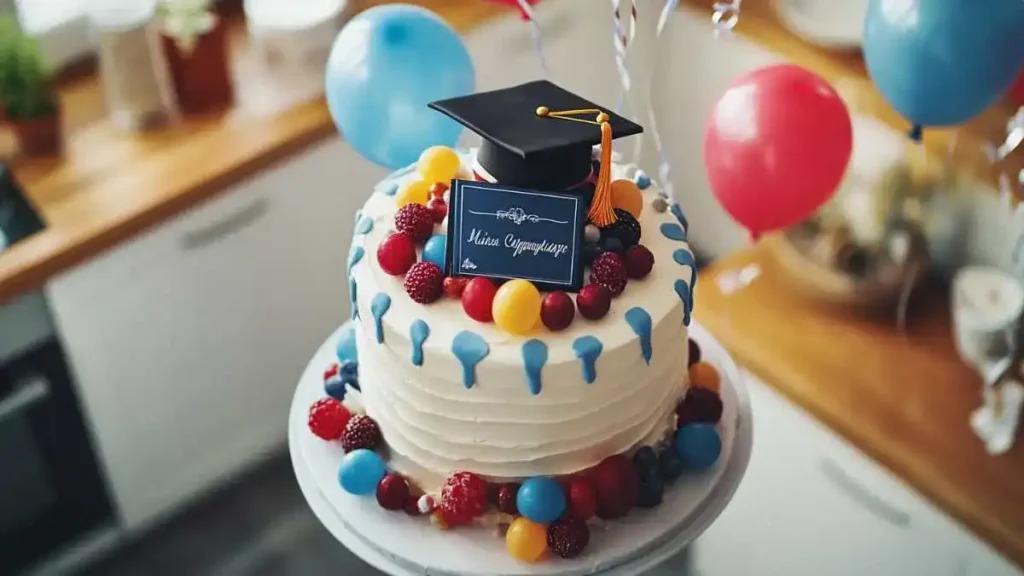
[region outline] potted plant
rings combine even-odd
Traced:
[[[219,110],[230,106],[234,100],[234,93],[228,60],[228,41],[227,26],[213,11],[212,0],[159,0],[158,12],[164,48],[179,106],[183,113],[200,113]]]
[[[12,127],[22,152],[27,155],[51,155],[60,151],[63,145],[59,99],[54,84],[54,75],[35,40],[22,32],[12,17],[0,16],[0,113],[0,117]]]

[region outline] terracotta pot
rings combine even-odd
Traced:
[[[56,114],[47,117],[24,121],[20,121],[13,119],[8,119],[8,123],[12,128],[18,142],[20,151],[27,156],[56,156],[63,150],[64,141],[62,131],[61,115],[59,108]]]
[[[179,107],[182,113],[202,113],[222,110],[234,104],[234,90],[228,60],[228,39],[227,28],[222,21],[213,30],[199,38],[193,50],[189,52],[182,51],[171,37],[163,36],[162,41]]]

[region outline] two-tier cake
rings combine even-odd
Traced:
[[[385,178],[357,214],[348,271],[353,321],[343,330],[336,365],[325,373],[326,398],[310,408],[310,429],[326,441],[340,441],[347,453],[338,475],[343,488],[354,495],[375,494],[383,507],[427,516],[444,528],[470,524],[506,524],[509,551],[521,560],[536,561],[550,553],[570,558],[584,551],[590,517],[617,518],[634,506],[657,507],[666,485],[688,471],[697,473],[713,465],[722,447],[715,426],[722,412],[715,370],[703,362],[687,334],[697,267],[686,238],[688,224],[679,205],[664,195],[640,169],[612,161],[611,140],[640,133],[642,127],[543,80],[430,105],[482,135],[482,147],[460,153],[440,146],[425,151],[419,163]]]

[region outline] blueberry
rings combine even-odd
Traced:
[[[356,390],[361,392],[361,387],[357,376],[344,376],[340,379],[342,379],[343,383],[351,387]]]
[[[633,457],[634,464],[641,476],[650,475],[657,470],[658,464],[658,456],[654,449],[648,446],[644,446],[637,450]]]
[[[336,376],[325,380],[324,387],[325,393],[329,396],[339,401],[345,401],[346,385],[342,378]]]
[[[358,364],[356,361],[348,359],[341,362],[339,366],[339,374],[343,377],[349,376],[354,377],[358,377]]]
[[[618,238],[609,236],[602,239],[600,244],[603,251],[616,253],[618,254],[623,252],[623,243]]]
[[[682,475],[685,469],[685,465],[678,453],[674,443],[665,448],[659,455],[658,468],[659,474],[666,484],[671,485]]]
[[[583,262],[585,266],[591,265],[598,255],[604,252],[597,244],[585,244],[582,251]]]
[[[655,508],[663,502],[664,484],[661,478],[656,475],[650,475],[645,477],[641,476],[637,501],[637,506],[643,508]]]

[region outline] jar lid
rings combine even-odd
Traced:
[[[155,0],[92,0],[89,4],[88,17],[92,24],[102,31],[115,31],[136,28],[153,20],[155,13]]]
[[[346,0],[303,0],[299,2],[288,0],[244,0],[244,11],[248,20],[259,28],[277,30],[299,31],[315,27],[340,16],[346,6]]]

